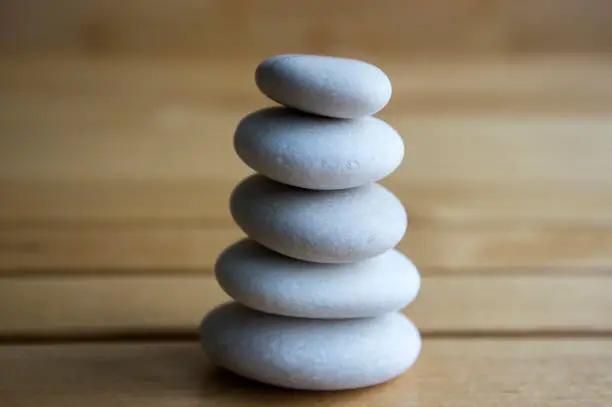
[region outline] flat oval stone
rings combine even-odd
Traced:
[[[327,56],[299,54],[288,54],[271,57],[265,60],[257,67],[255,77],[256,83],[261,92],[273,100],[283,105],[309,113],[336,118],[357,118],[377,113],[390,101],[392,90],[390,80],[381,69],[373,65],[359,60]]]
[[[359,186],[380,180],[393,172],[401,163],[404,156],[404,146],[402,138],[394,129],[382,120],[372,117],[353,120],[338,120],[302,113],[295,110],[279,107],[260,110],[247,116],[239,123],[234,136],[234,148],[241,159],[254,170],[282,183],[299,187],[313,189],[341,189]]]
[[[256,173],[242,181],[233,191],[230,201],[230,210],[235,221],[247,236],[270,249],[290,257],[308,261],[326,263],[343,263],[360,261],[380,254],[394,247],[402,239],[407,227],[407,215],[401,203],[392,193],[382,186],[374,183],[351,189],[324,191],[309,190],[288,186],[271,180]]]
[[[326,264],[301,261],[284,256],[270,250],[249,239],[245,239],[232,245],[221,254],[215,265],[216,278],[225,292],[235,300],[249,307],[263,312],[287,316],[306,318],[354,318],[375,316],[402,309],[415,299],[420,287],[420,276],[415,266],[408,258],[398,251],[393,249],[374,257],[360,262],[343,264]]]
[[[386,382],[402,374],[414,364],[421,350],[421,340],[418,330],[403,314],[395,312],[372,318],[332,320],[290,318],[262,313],[233,302],[221,306],[210,312],[203,320],[200,326],[200,339],[204,350],[212,362],[239,375],[268,384],[294,389],[315,390],[338,390],[365,387]]]

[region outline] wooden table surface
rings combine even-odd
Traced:
[[[420,297],[404,311],[424,333],[424,353],[411,371],[391,383],[369,389],[337,393],[290,392],[253,383],[216,370],[200,353],[194,341],[195,327],[203,314],[227,298],[212,278],[212,263],[223,248],[241,236],[228,214],[227,201],[231,188],[250,172],[232,152],[231,135],[240,117],[270,103],[255,91],[252,75],[256,60],[182,60],[11,56],[0,60],[0,406],[253,406],[257,405],[360,406],[612,406],[612,61],[604,55],[497,59],[383,60],[376,61],[388,72],[394,84],[393,102],[380,114],[406,139],[406,161],[398,171],[383,182],[405,203],[410,218],[408,232],[400,247],[418,266],[424,279]]]
[[[0,348],[0,402],[11,407],[66,406],[86,405],[93,407],[119,406],[207,406],[398,406],[457,407],[490,406],[509,407],[516,406],[601,407],[610,405],[612,398],[612,347],[607,339],[527,339],[438,338],[426,340],[421,358],[410,372],[389,383],[361,390],[338,392],[301,392],[285,390],[255,383],[212,367],[202,356],[195,343],[132,343],[17,346]]]

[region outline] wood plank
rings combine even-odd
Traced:
[[[612,15],[606,2],[594,0],[535,1],[485,0],[447,0],[424,4],[416,0],[382,0],[375,4],[362,0],[337,0],[331,3],[321,0],[288,3],[280,0],[227,2],[220,0],[199,1],[183,0],[174,1],[170,9],[164,0],[137,1],[91,0],[85,3],[68,0],[56,0],[52,6],[32,0],[4,0],[0,17],[0,50],[16,52],[64,52],[109,55],[130,53],[163,55],[174,54],[199,55],[249,53],[267,54],[284,50],[306,52],[375,54],[401,52],[405,54],[426,53],[472,53],[503,54],[519,52],[607,52],[611,47],[609,22]]]
[[[441,407],[513,407],[517,406],[596,407],[607,405],[612,398],[612,342],[600,339],[554,340],[525,339],[520,341],[480,339],[476,340],[426,339],[421,357],[411,370],[393,381],[383,385],[357,391],[339,392],[298,392],[279,389],[249,381],[215,368],[202,354],[197,344],[190,342],[181,343],[81,344],[33,346],[4,346],[0,351],[0,398],[7,406],[22,407],[64,407],[78,405],[97,407],[127,404],[137,406],[164,407],[211,406],[307,406],[318,407],[381,405],[392,407],[432,406]]]
[[[49,224],[127,224],[157,223],[161,226],[175,224],[210,227],[233,227],[228,208],[231,191],[241,178],[229,180],[180,180],[154,179],[133,181],[125,180],[56,181],[50,180],[0,180],[1,199],[0,204],[0,222],[5,227],[24,224],[43,227]],[[382,182],[404,203],[412,222],[417,222],[464,225],[469,224],[507,225],[552,223],[566,225],[612,225],[612,190],[604,182],[597,185],[552,185],[548,183],[534,183],[530,185],[464,184],[443,182],[422,184],[418,183],[402,185],[401,175],[394,174]]]
[[[241,83],[241,94],[232,96],[231,103],[223,103],[223,94],[236,92],[216,83],[202,82],[196,90],[190,89],[189,74],[180,82],[161,86],[155,83],[157,73],[135,80],[144,91],[137,93],[129,82],[138,70],[128,65],[125,72],[104,64],[96,68],[81,68],[78,61],[63,68],[81,79],[47,80],[35,70],[18,81],[17,89],[11,92],[12,78],[6,81],[0,103],[0,128],[5,135],[0,152],[0,178],[24,180],[41,179],[159,179],[184,180],[219,178],[235,181],[245,174],[246,168],[232,152],[231,135],[244,113],[267,104],[250,83]],[[612,124],[608,112],[612,106],[611,65],[598,66],[597,81],[573,83],[567,92],[567,76],[590,77],[590,65],[569,72],[544,86],[532,85],[548,72],[535,64],[534,72],[508,67],[510,80],[503,80],[503,68],[493,66],[488,83],[475,91],[467,86],[482,79],[466,73],[470,67],[458,66],[460,77],[443,85],[421,85],[421,95],[413,96],[414,84],[429,76],[418,70],[402,72],[395,94],[397,98],[382,115],[406,137],[407,159],[396,177],[405,182],[518,183],[522,185],[545,182],[575,186],[601,184],[610,189],[605,177],[612,169],[605,153],[610,147],[609,134]],[[601,111],[560,117],[559,104],[576,100],[575,92],[582,93],[581,102],[592,101]],[[537,105],[552,108],[548,115],[533,116],[533,104],[544,95],[549,95]],[[504,100],[497,113],[487,113],[482,107],[493,105],[497,94]],[[470,113],[459,110],[471,101],[479,107]],[[107,81],[99,81],[94,73],[106,70]],[[426,106],[429,112],[413,111],[413,106]],[[243,72],[241,77],[252,79],[251,65],[248,72]],[[226,80],[240,79],[229,71]],[[518,89],[517,82],[527,82],[529,86]],[[407,102],[402,101],[402,94],[414,98]],[[410,62],[396,66],[398,73]],[[474,70],[487,72],[487,66]],[[401,87],[406,77],[409,86]],[[18,63],[13,69],[22,72]],[[176,76],[185,74],[181,68]]]
[[[185,272],[199,273],[212,268],[217,257],[226,247],[245,236],[237,226],[208,227],[190,223],[161,225],[156,220],[149,224],[56,224],[37,227],[33,226],[7,227],[0,231],[0,276],[7,273],[14,274],[45,273],[50,276],[55,273],[98,274],[118,269],[125,273],[146,273],[151,269],[179,269]],[[482,225],[460,226],[428,224],[417,219],[409,227],[406,235],[398,247],[414,261],[424,273],[443,270],[455,273],[479,272],[484,274],[505,271],[509,273],[526,272],[536,268],[540,273],[612,273],[612,227],[586,226],[507,225],[503,227]]]
[[[178,118],[163,118],[158,111],[132,119],[134,123],[123,123],[114,120],[122,105],[119,101],[114,113],[92,108],[92,113],[103,116],[99,123],[73,118],[70,123],[36,123],[34,119],[21,123],[10,123],[9,114],[0,112],[1,128],[3,132],[0,168],[0,179],[24,181],[47,180],[199,180],[214,179],[236,182],[250,171],[236,156],[232,147],[232,135],[238,122],[246,112],[220,115],[195,108]],[[612,165],[607,154],[611,147],[609,135],[612,130],[612,117],[576,116],[568,118],[479,115],[433,113],[420,116],[406,114],[388,114],[388,119],[406,139],[406,160],[393,176],[400,185],[419,183],[433,185],[446,184],[475,185],[528,186],[545,184],[567,189],[585,186],[598,186],[608,191],[612,188],[607,176],[612,170]],[[35,108],[23,109],[34,118],[39,115]]]
[[[210,276],[184,275],[179,272],[173,274],[134,276],[116,274],[99,277],[69,277],[3,278],[0,288],[0,336],[46,336],[115,335],[153,333],[193,333],[201,317],[214,306],[226,300],[226,296]],[[538,276],[454,276],[424,276],[421,294],[414,304],[405,310],[424,333],[455,332],[576,332],[587,333],[612,331],[612,320],[608,317],[612,311],[612,278],[597,276],[569,276],[559,275],[554,278]]]
[[[65,124],[80,120],[90,122],[110,114],[120,123],[147,115],[153,124],[177,125],[180,121],[203,122],[194,109],[203,113],[228,114],[237,115],[272,103],[257,91],[252,77],[254,69],[264,56],[239,56],[218,58],[154,59],[135,56],[119,58],[97,58],[50,54],[42,56],[18,56],[0,55],[0,100],[12,103],[2,103],[6,123],[30,122],[34,125],[46,122]],[[610,78],[612,60],[608,54],[558,55],[539,55],[504,57],[430,57],[382,56],[372,54],[365,59],[379,65],[390,77],[394,87],[392,102],[379,114],[383,116],[448,111],[528,115],[561,112],[606,113],[612,103]],[[27,115],[29,109],[37,111],[38,115]],[[113,102],[124,102],[119,106]]]

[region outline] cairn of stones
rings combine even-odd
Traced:
[[[313,390],[339,390],[370,386],[386,382],[402,374],[414,364],[421,350],[421,338],[417,329],[401,310],[414,300],[420,288],[419,272],[411,261],[395,248],[407,230],[407,214],[398,198],[378,182],[397,169],[404,158],[404,144],[400,135],[387,123],[372,116],[388,105],[392,92],[390,80],[378,67],[358,60],[325,56],[292,54],[275,56],[263,61],[256,69],[255,80],[260,91],[281,106],[265,108],[250,114],[240,121],[234,135],[234,148],[241,160],[256,172],[235,187],[230,200],[231,217],[247,236],[222,252],[215,265],[215,275],[219,284],[234,301],[222,305],[205,316],[200,326],[200,339],[205,352],[214,363],[244,377],[280,387]]]

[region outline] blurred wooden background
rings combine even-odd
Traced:
[[[345,53],[371,59],[383,54],[407,56],[418,54],[432,55],[473,54],[502,55],[511,53],[608,52],[612,47],[612,8],[607,0],[420,0],[382,0],[374,2],[365,0],[300,1],[296,0],[175,0],[57,0],[50,2],[35,0],[4,0],[0,5],[0,48],[10,52],[77,52],[89,55],[131,55],[220,56],[238,57],[249,54],[258,59],[263,55],[290,52]]]
[[[211,276],[211,267],[220,250],[242,235],[229,217],[226,201],[233,186],[250,172],[233,154],[231,136],[242,115],[271,103],[259,95],[253,83],[253,68],[264,57],[285,52],[315,52],[367,59],[387,71],[395,85],[391,104],[379,115],[404,135],[408,152],[402,168],[383,182],[404,201],[410,216],[409,232],[400,246],[420,268],[424,276],[422,296],[406,311],[427,335],[464,334],[612,334],[612,82],[612,5],[606,0],[319,1],[71,0],[4,0],[0,6],[0,337],[7,339],[38,337],[72,338],[161,334],[191,334],[201,315],[225,298]]]

